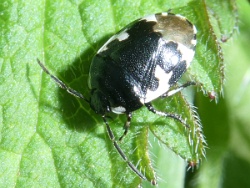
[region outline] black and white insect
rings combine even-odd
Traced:
[[[86,99],[83,95],[69,87],[56,77],[51,74],[38,59],[38,63],[49,76],[62,88],[71,94],[86,101],[95,112],[101,115],[105,123],[109,137],[117,151],[132,170],[142,179],[148,180],[129,160],[118,144],[106,118],[108,113],[124,114],[128,117],[124,125],[124,134],[120,137],[120,141],[126,135],[130,126],[133,111],[145,106],[152,112],[161,116],[173,118],[187,127],[188,125],[184,122],[179,115],[158,111],[152,106],[151,101],[160,97],[168,97],[180,91],[186,87],[195,84],[191,81],[183,85],[171,88],[176,85],[178,81],[190,65],[195,53],[196,41],[196,29],[194,25],[183,16],[165,12],[146,16],[133,22],[109,39],[98,51],[93,59],[90,67],[88,84],[91,92],[90,99]],[[149,180],[152,184],[156,184],[156,180]]]

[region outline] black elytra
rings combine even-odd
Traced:
[[[188,127],[184,120],[178,115],[158,111],[151,105],[151,101],[161,96],[167,97],[173,95],[186,87],[195,84],[191,81],[183,85],[171,90],[171,87],[175,85],[190,65],[195,53],[196,39],[196,29],[194,25],[184,17],[167,12],[160,13],[146,16],[131,23],[107,41],[98,51],[93,59],[90,67],[88,84],[91,91],[90,99],[86,99],[82,94],[70,88],[60,80],[49,72],[42,63],[38,60],[39,64],[47,74],[49,74],[56,83],[71,94],[88,102],[93,110],[102,116],[106,126],[108,134],[113,144],[121,156],[132,170],[141,178],[149,181],[153,184],[156,184],[156,179],[149,179],[138,170],[129,160],[119,146],[105,116],[110,112],[127,115],[127,120],[124,125],[125,131],[120,140],[127,134],[132,116],[132,112],[145,105],[151,112],[167,117],[173,118]]]

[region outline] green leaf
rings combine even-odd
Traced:
[[[206,1],[208,14],[209,14],[209,18],[211,23],[212,24],[216,34],[217,38],[223,42],[225,42],[232,37],[233,34],[237,28],[236,26],[238,21],[238,15],[237,8],[236,4],[234,0],[208,0],[210,1]]]
[[[47,68],[71,87],[81,92],[84,96],[89,97],[89,91],[87,85],[88,72],[92,57],[108,38],[132,21],[145,15],[170,10],[174,13],[182,14],[195,24],[198,30],[198,41],[196,55],[187,75],[198,83],[201,90],[206,93],[213,93],[217,98],[221,91],[224,78],[222,56],[218,40],[219,36],[217,30],[223,34],[230,33],[233,23],[229,26],[217,24],[211,24],[211,16],[204,1],[153,1],[109,1],[105,0],[101,2],[90,0],[76,1],[34,1],[26,0],[18,1],[2,0],[0,4],[0,109],[0,184],[4,187],[136,187],[141,183],[141,179],[135,175],[118,154],[108,137],[102,119],[91,110],[87,103],[79,100],[62,90],[53,82],[49,76],[43,73],[36,61],[37,57],[45,63]],[[151,113],[144,107],[134,113],[132,124],[128,134],[119,145],[132,163],[151,181],[155,178],[154,162],[152,162],[153,154],[150,154],[148,141],[153,139],[147,135],[150,129],[158,140],[190,163],[198,163],[204,152],[204,142],[200,126],[192,106],[181,93],[168,99],[160,99],[153,102],[156,108],[163,111],[180,114],[190,127],[186,130],[183,125],[169,118],[162,118]],[[177,182],[183,182],[185,163],[174,155],[172,155],[173,160],[172,167],[173,172],[166,178],[157,173],[164,180],[173,179]],[[124,133],[122,127],[126,117],[113,115],[109,122],[117,139]],[[219,10],[212,6],[211,1],[207,1],[214,13],[219,14]],[[223,17],[232,16],[230,11],[220,13]],[[193,99],[192,90],[188,97]],[[162,155],[158,150],[154,150],[157,154]],[[174,182],[168,186],[174,187]],[[171,165],[170,158],[167,165]]]
[[[239,10],[239,23],[237,23],[239,26],[237,35],[234,35],[233,40],[227,43],[222,45],[225,54],[224,58],[227,66],[226,71],[225,98],[220,101],[218,105],[216,105],[209,103],[200,96],[198,97],[199,112],[200,116],[203,121],[204,131],[209,147],[207,151],[207,158],[201,167],[199,174],[199,178],[196,182],[197,187],[203,188],[216,187],[230,188],[237,187],[249,187],[250,185],[249,179],[250,169],[250,139],[249,125],[250,119],[249,113],[250,97],[250,84],[249,80],[250,74],[250,58],[249,53],[250,33],[250,22],[249,18],[250,9],[249,2],[245,1],[237,1]],[[224,19],[224,23],[228,23],[230,17]],[[193,179],[191,179],[189,187],[193,187]],[[224,6],[225,8],[220,10],[223,11],[229,6]]]
[[[165,107],[163,111],[169,112],[174,112],[179,115],[183,118],[184,116],[186,122],[189,127],[185,127],[185,125],[176,122],[175,120],[171,119],[167,121],[167,127],[165,118],[160,118],[156,116],[155,119],[150,127],[150,129],[157,138],[175,152],[188,162],[191,166],[199,164],[201,159],[205,154],[205,142],[201,128],[199,120],[195,111],[180,93],[178,93],[170,100],[159,100],[157,106]]]

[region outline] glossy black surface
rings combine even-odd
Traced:
[[[121,31],[115,36],[121,36],[125,31],[127,38],[120,40],[116,37],[105,45],[105,48],[98,53],[93,59],[90,69],[90,73],[89,84],[92,91],[91,101],[90,99],[91,106],[96,112],[102,114],[116,107],[123,107],[127,110],[121,113],[126,113],[134,111],[144,105],[143,100],[146,96],[148,90],[153,91],[157,90],[160,78],[155,76],[155,71],[157,64],[167,74],[171,73],[171,76],[166,84],[166,88],[168,88],[175,84],[186,70],[186,61],[182,59],[182,52],[178,48],[178,43],[171,41],[165,39],[161,32],[155,32],[154,29],[158,23],[154,21],[150,21],[144,19],[134,22]],[[161,93],[158,97],[164,93]]]

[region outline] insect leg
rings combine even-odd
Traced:
[[[123,138],[123,137],[127,135],[130,125],[132,116],[132,114],[130,111],[127,115],[127,120],[124,125],[124,129],[125,129],[124,133],[119,139],[120,142]]]
[[[162,95],[162,97],[168,97],[173,95],[187,87],[192,85],[196,85],[196,83],[191,81],[187,82],[184,84],[174,89],[169,91]]]
[[[69,87],[59,79],[50,73],[49,71],[39,59],[37,59],[38,64],[40,65],[44,72],[48,74],[61,88],[65,90],[70,94],[74,96],[84,100],[89,103],[89,100],[88,100],[80,93],[73,89]]]
[[[111,141],[118,152],[123,159],[132,170],[135,173],[141,178],[145,180],[147,180],[147,178],[132,164],[127,157],[118,144],[115,139],[115,137],[112,130],[111,129],[107,121],[105,116],[102,116],[104,121],[106,125],[106,130],[107,128],[108,135]],[[154,182],[155,182],[155,180],[151,181]]]
[[[186,127],[184,128],[189,128],[189,126],[186,122],[186,121],[183,120],[179,115],[175,114],[168,113],[156,110],[152,105],[151,103],[146,103],[145,105],[148,109],[150,111],[158,115],[165,117],[169,117],[174,119],[178,121],[184,125]]]

